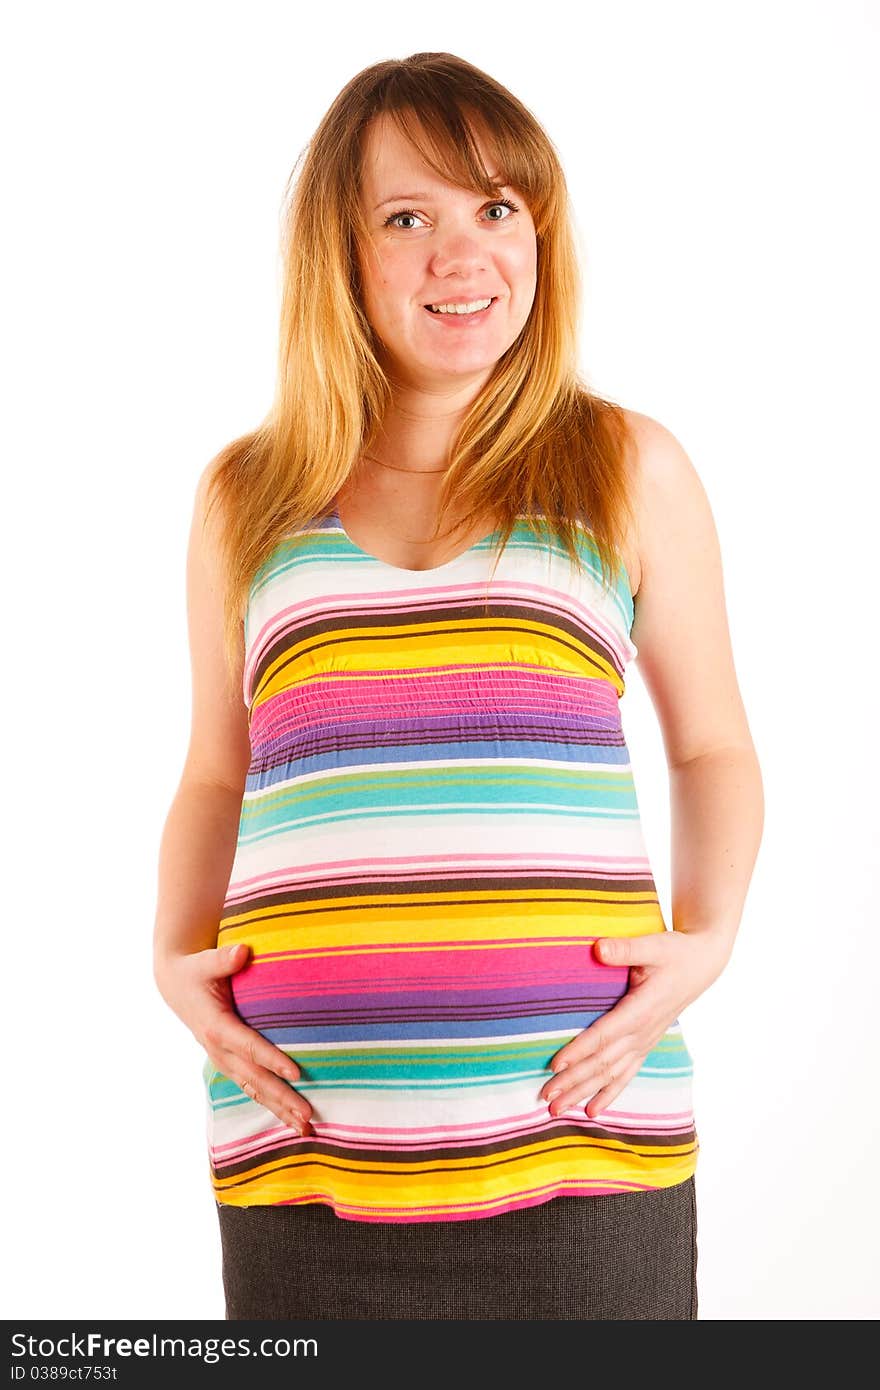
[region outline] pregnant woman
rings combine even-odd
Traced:
[[[156,984],[203,1047],[210,1182],[220,1225],[227,1318],[687,1319],[697,1316],[695,1175],[698,1145],[681,1011],[719,976],[731,952],[762,830],[761,777],[734,671],[714,526],[705,493],[683,448],[660,423],[595,395],[577,378],[577,269],[564,180],[549,138],[520,102],[490,77],[450,54],[424,54],[367,68],[340,92],[312,139],[288,204],[279,381],[268,421],[211,460],[197,486],[188,567],[194,715],[188,761],[163,834],[155,941]],[[674,819],[671,930],[664,920],[646,850],[620,708],[627,666],[636,656],[663,728]]]

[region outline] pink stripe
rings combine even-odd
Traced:
[[[254,962],[238,972],[236,979],[240,980],[248,972],[267,962],[287,959],[305,961],[311,956],[325,957],[355,955],[362,959],[371,955],[387,953],[391,956],[399,953],[406,957],[408,953],[419,953],[435,947],[449,951],[485,948],[485,941],[459,938],[449,942],[429,941],[420,944],[388,942],[323,946],[284,951],[260,953]],[[498,941],[498,949],[507,945],[516,947],[564,945],[572,938],[540,936],[517,939],[493,938]],[[601,938],[597,936],[577,938],[585,944],[594,942]],[[607,970],[625,970],[626,967],[605,966]],[[613,925],[602,934],[608,936],[613,934]]]
[[[229,890],[246,894],[273,884],[283,888],[296,884],[320,886],[331,882],[335,887],[346,881],[357,883],[376,880],[381,874],[388,878],[396,867],[405,872],[407,878],[414,877],[414,866],[424,866],[424,878],[436,877],[437,868],[447,870],[451,867],[509,874],[511,865],[519,872],[571,869],[573,877],[587,873],[637,877],[648,875],[649,862],[646,856],[585,856],[565,853],[534,855],[489,856],[457,854],[450,855],[381,856],[313,861],[303,870],[281,869],[236,880]],[[345,870],[363,868],[362,877],[346,877]]]
[[[259,729],[271,709],[276,724],[286,706],[298,714],[298,720],[307,719],[311,708],[318,712],[309,722],[326,723],[328,711],[357,719],[359,706],[373,715],[377,705],[394,710],[399,706],[410,707],[415,699],[431,714],[461,712],[461,680],[469,681],[469,693],[478,709],[493,709],[502,697],[515,707],[546,710],[548,703],[564,712],[594,713],[598,718],[604,714],[615,727],[619,722],[619,699],[616,689],[604,678],[557,671],[521,663],[514,667],[487,661],[438,667],[422,665],[405,669],[383,668],[365,673],[354,671],[343,680],[316,674],[308,683],[284,689],[254,709],[252,725]]]
[[[347,974],[356,975],[353,987],[367,978],[379,980],[390,988],[418,987],[418,977],[425,977],[423,988],[432,988],[432,982],[473,982],[476,974],[482,986],[523,977],[523,948],[528,950],[533,962],[535,947],[525,942],[514,947],[468,947],[467,972],[463,973],[462,960],[458,957],[459,943],[451,943],[440,950],[421,950],[415,955],[398,950],[379,960],[373,950],[364,959],[357,953],[349,955],[349,947],[332,979],[328,980],[324,953],[293,960],[287,956],[260,957],[236,974],[236,989],[245,984],[250,998],[295,983],[297,995],[309,986],[318,986],[309,993],[334,992],[347,987]],[[571,937],[562,944],[552,945],[543,940],[538,966],[542,984],[571,981],[573,964],[578,966],[578,981],[626,982],[627,966],[613,966],[596,961],[589,948],[596,936]]]
[[[601,1112],[603,1116],[614,1116],[618,1121],[632,1120],[645,1122],[649,1120],[664,1120],[681,1122],[678,1127],[685,1127],[689,1128],[693,1113],[690,1109],[678,1112],[665,1112],[653,1111],[648,1114],[643,1114],[639,1112],[624,1111],[613,1109],[606,1109]]]
[[[492,713],[504,698],[511,713],[552,712],[594,720],[615,731],[620,729],[620,707],[616,689],[602,678],[575,676],[564,677],[544,675],[527,687],[522,680],[506,680],[496,674],[487,680],[489,667],[482,663],[459,670],[456,687],[451,680],[438,693],[438,682],[425,677],[424,669],[413,675],[388,668],[361,678],[354,672],[337,692],[338,682],[318,679],[277,692],[254,709],[251,726],[253,741],[259,742],[268,726],[274,739],[294,728],[321,727],[328,723],[351,723],[365,717],[374,721],[378,710],[390,720],[412,710],[415,701],[421,717],[460,714],[464,694],[475,713]],[[462,677],[484,677],[462,692]]]
[[[532,1135],[539,1137],[544,1133],[575,1125],[589,1131],[600,1129],[613,1132],[615,1127],[605,1123],[605,1117],[618,1113],[610,1110],[601,1112],[602,1120],[567,1114],[555,1119],[539,1108],[529,1112],[512,1116],[499,1125],[499,1121],[456,1125],[409,1127],[355,1126],[312,1121],[315,1137],[331,1142],[337,1139],[352,1143],[352,1147],[375,1148],[377,1144],[413,1152],[435,1148],[439,1143],[450,1140],[462,1145],[470,1141],[474,1146],[490,1138],[505,1138]],[[252,1150],[275,1145],[275,1141],[283,1135],[286,1141],[295,1141],[300,1137],[287,1127],[277,1123],[242,1139],[211,1146],[213,1155],[225,1155],[227,1163]],[[689,1111],[671,1113],[666,1117],[680,1122],[673,1126],[651,1126],[661,1133],[690,1132],[692,1116]],[[639,1120],[647,1126],[660,1116],[653,1114],[639,1115],[635,1112],[626,1112],[630,1118]],[[394,1138],[408,1141],[401,1144],[388,1144]]]

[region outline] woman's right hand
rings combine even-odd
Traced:
[[[287,1054],[242,1020],[236,1010],[229,977],[245,966],[250,956],[245,942],[230,947],[210,948],[192,953],[165,954],[154,961],[154,977],[163,999],[196,1037],[217,1070],[237,1084],[246,1094],[276,1115],[285,1124],[303,1135],[310,1133],[311,1104],[287,1083],[300,1079],[300,1069]]]

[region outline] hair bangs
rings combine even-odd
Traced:
[[[490,197],[500,195],[505,187],[518,189],[528,201],[537,232],[541,235],[547,210],[552,201],[555,173],[534,140],[529,122],[504,104],[478,101],[478,93],[457,90],[455,85],[436,80],[434,72],[419,72],[417,81],[406,81],[412,70],[388,87],[374,114],[388,114],[428,167],[449,183]],[[490,167],[485,168],[476,139],[483,141]]]

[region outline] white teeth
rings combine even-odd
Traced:
[[[477,301],[467,304],[446,304],[434,305],[428,306],[432,311],[440,313],[466,314],[478,311],[488,307],[493,302],[491,298],[483,300]]]

